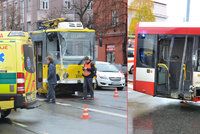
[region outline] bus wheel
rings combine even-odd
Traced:
[[[11,113],[11,109],[7,109],[9,110],[2,110],[1,113],[1,118],[5,118],[6,117]]]

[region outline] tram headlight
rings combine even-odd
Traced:
[[[66,79],[68,78],[69,74],[65,72],[63,75],[63,78]]]

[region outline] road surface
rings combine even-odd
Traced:
[[[110,134],[127,134],[127,107],[126,91],[119,91],[119,99],[114,99],[112,90],[107,91],[105,90],[99,90],[95,92],[95,100],[91,100],[83,101],[80,97],[74,96],[63,96],[57,99],[56,104],[51,104],[44,102],[44,98],[39,98],[39,101],[42,105],[38,108],[30,110],[19,110],[16,112],[12,111],[9,117],[3,120],[0,120],[0,134]],[[83,109],[82,108],[84,104],[88,104],[89,108],[89,114],[92,118],[88,120],[82,120],[80,117],[82,114]]]
[[[193,103],[191,102],[187,104],[181,104],[179,100],[168,99],[149,96],[141,93],[136,92],[132,90],[132,85],[130,82],[128,86],[129,87],[128,96],[128,134],[199,134],[200,132],[200,103]]]

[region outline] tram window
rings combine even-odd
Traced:
[[[24,60],[25,70],[31,73],[34,73],[35,72],[34,59],[33,47],[29,45],[25,45],[23,46],[24,50]]]
[[[157,43],[157,36],[155,35],[139,35],[138,38],[138,48],[137,65],[139,67],[144,67],[153,68],[155,65],[155,46]]]

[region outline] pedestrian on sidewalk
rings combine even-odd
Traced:
[[[52,57],[50,56],[49,56],[45,59],[47,60],[48,68],[48,79],[47,77],[48,85],[48,89],[47,98],[46,102],[55,103],[55,98],[56,100],[55,95],[55,89],[57,82],[56,72],[56,68]]]
[[[83,100],[87,99],[91,99],[93,100],[94,98],[93,79],[96,75],[96,70],[95,65],[92,61],[87,55],[84,59],[83,74],[84,78],[83,89],[83,98],[82,98]],[[90,98],[88,98],[88,91],[90,95]]]

